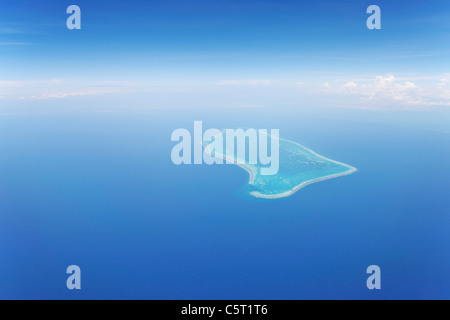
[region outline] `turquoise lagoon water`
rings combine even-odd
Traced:
[[[309,184],[354,173],[357,169],[349,165],[325,157],[313,151],[298,143],[284,139],[279,139],[279,169],[277,173],[272,175],[265,175],[261,173],[261,169],[269,165],[253,164],[249,163],[248,156],[244,159],[238,159],[237,152],[224,148],[214,148],[212,142],[203,142],[207,154],[215,156],[222,159],[233,159],[234,164],[240,163],[239,166],[246,170],[250,174],[249,184],[245,191],[253,196],[259,198],[272,199],[288,197]],[[249,149],[247,143],[246,147],[247,155]],[[270,136],[272,141],[275,138]]]

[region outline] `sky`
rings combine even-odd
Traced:
[[[450,2],[445,0],[421,1],[350,0],[346,1],[317,0],[313,1],[261,0],[126,1],[108,0],[37,1],[2,0],[0,7],[0,111],[5,114],[33,105],[40,106],[63,105],[76,109],[100,101],[124,108],[126,100],[135,106],[164,107],[186,106],[251,107],[274,107],[277,100],[289,109],[314,105],[347,108],[433,111],[450,109]],[[67,7],[73,3],[81,8],[81,30],[67,30]],[[381,8],[381,30],[368,30],[366,8],[373,3]]]
[[[174,298],[188,292],[218,292],[224,297],[236,294],[236,281],[242,279],[239,295],[299,296],[298,283],[307,295],[336,297],[365,290],[365,270],[369,264],[386,265],[387,294],[420,295],[448,293],[448,255],[444,257],[448,236],[448,135],[450,128],[450,0],[435,0],[0,0],[0,182],[0,232],[0,249],[7,253],[0,266],[0,292],[22,297],[25,293],[42,297],[43,286],[56,295],[66,288],[52,282],[57,276],[66,281],[64,270],[68,264],[90,265],[90,271],[85,273],[98,286],[87,294],[137,295],[151,292],[152,296]],[[299,142],[325,156],[358,167],[358,173],[305,188],[298,197],[279,202],[248,201],[237,194],[249,179],[243,170],[231,168],[177,167],[170,161],[171,133],[178,128],[192,128],[193,120],[202,120],[205,129],[242,127],[280,129],[280,137]],[[381,8],[381,31],[366,28],[367,8],[375,4]],[[81,7],[81,30],[68,30],[66,9],[72,4]],[[150,265],[157,277],[141,277]],[[29,270],[30,263],[41,273],[42,277]],[[398,125],[437,131],[413,130]],[[331,291],[321,291],[320,283]],[[220,180],[220,188],[211,187]]]

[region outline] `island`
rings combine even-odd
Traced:
[[[248,172],[250,176],[248,188],[247,192],[253,197],[267,199],[275,199],[287,197],[292,195],[301,189],[313,183],[351,174],[358,170],[354,167],[325,157],[313,151],[298,143],[284,139],[279,138],[279,171],[274,175],[261,175],[260,172],[263,166],[259,164],[240,163],[234,162],[234,163]],[[218,158],[226,159],[227,157],[216,149],[212,154],[209,143],[204,141],[205,152]]]

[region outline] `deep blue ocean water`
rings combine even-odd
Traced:
[[[210,116],[212,120],[183,116],[117,114],[103,115],[61,114],[0,117],[0,298],[115,299],[363,299],[399,298],[404,299],[450,298],[450,190],[450,134],[373,123],[316,118],[310,119],[255,117]],[[170,133],[177,128],[192,128],[194,120],[204,120],[204,127],[229,128],[240,126],[263,128],[279,128],[281,137],[300,143],[322,155],[358,168],[355,174],[312,184],[288,198],[277,200],[256,200],[243,192],[248,181],[248,173],[236,166],[175,166],[170,159],[171,148]],[[80,265],[82,273],[82,291],[69,291],[66,287],[66,268],[71,264]],[[383,290],[371,291],[366,288],[366,268],[373,264],[381,266]]]

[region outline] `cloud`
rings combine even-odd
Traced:
[[[101,81],[88,83],[79,81],[68,81],[61,79],[39,79],[35,80],[0,80],[0,97],[16,100],[36,100],[59,99],[77,96],[88,96],[115,93],[123,93],[144,90],[145,85],[139,85],[135,82],[117,81]]]
[[[377,88],[385,88],[394,83],[395,81],[395,77],[392,75],[389,75],[385,76],[376,76],[374,81],[376,89]]]
[[[58,92],[48,93],[40,95],[35,95],[27,97],[23,96],[18,99],[21,100],[28,100],[26,99],[35,100],[58,99],[59,99],[76,96],[82,96],[95,95],[109,93],[115,93],[114,91],[110,91],[104,90],[106,91],[96,90],[86,90],[88,91],[72,92]]]
[[[341,86],[344,88],[356,88],[357,86],[358,85],[354,82],[350,81],[351,82],[348,82]]]
[[[33,43],[25,42],[0,42],[0,46],[24,46],[33,45]]]
[[[439,84],[438,82],[437,86],[439,89],[443,89],[447,87],[449,83],[450,75],[446,78],[441,78]]]
[[[269,94],[269,102],[275,93],[283,97],[284,101],[299,101],[299,97],[310,99],[311,103],[331,105],[338,107],[372,109],[421,110],[450,107],[450,73],[437,76],[423,77],[398,77],[392,74],[378,75],[368,78],[341,79],[303,78],[301,83],[287,80],[254,79],[250,80],[232,80],[195,84],[186,83],[162,84],[156,80],[145,82],[137,82],[124,79],[117,81],[110,79],[106,81],[96,80],[43,79],[31,80],[0,80],[0,98],[2,102],[18,100],[35,101],[69,99],[76,97],[89,97],[99,95],[105,95],[105,99],[115,100],[121,94],[137,94],[141,97],[151,97],[155,92],[159,103],[165,103],[173,98],[173,93],[191,94],[197,98],[197,93],[208,92],[224,92],[228,93],[233,90],[239,93],[240,100],[235,101],[227,96],[223,103],[236,108],[251,108],[260,107],[265,94]],[[225,90],[219,86],[230,86]],[[202,103],[200,98],[194,103]]]
[[[436,106],[450,107],[450,88],[447,88],[448,78],[441,78],[437,85],[420,85],[416,82],[410,81],[405,81],[403,77],[401,82],[392,74],[386,75],[378,75],[370,81],[363,79],[352,81],[348,81],[337,87],[333,87],[328,84],[324,85],[322,90],[329,94],[346,95],[358,98],[358,101],[371,104],[377,108],[384,108],[388,107],[392,108],[409,109],[422,109],[428,107]],[[434,79],[439,78],[428,78],[427,81]]]
[[[264,86],[271,85],[272,81],[271,80],[263,79],[259,79],[255,80],[229,80],[218,82],[217,85],[226,86],[259,86],[263,85]]]
[[[0,89],[5,88],[16,88],[29,87],[33,87],[47,85],[51,85],[60,84],[64,82],[64,80],[60,79],[49,79],[47,80],[0,80]]]
[[[142,82],[121,80],[93,81],[86,80],[52,79],[36,80],[0,80],[0,95],[1,99],[18,100],[46,100],[61,99],[79,96],[112,95],[117,94],[166,93],[181,93],[198,92],[208,87],[203,86],[176,84],[166,84],[155,82]]]

